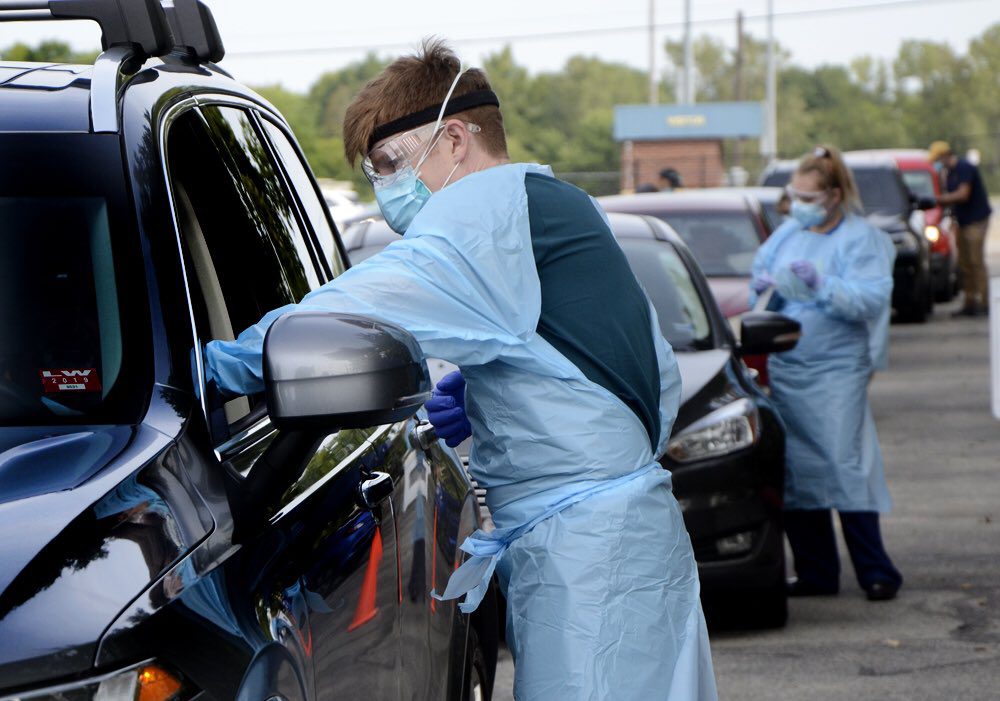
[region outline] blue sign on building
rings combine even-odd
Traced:
[[[614,137],[617,141],[700,140],[738,138],[757,138],[764,134],[764,105],[757,102],[732,102],[728,103],[707,103],[692,105],[620,105],[615,107],[614,122]]]

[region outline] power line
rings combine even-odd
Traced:
[[[560,30],[541,32],[472,37],[449,40],[449,44],[460,45],[503,42],[549,40],[563,38],[643,32],[649,31],[649,23],[637,25]],[[890,0],[882,3],[870,3],[833,7],[792,10],[774,13],[774,19],[783,19],[842,14],[927,5],[953,5],[960,2],[981,2],[985,0]],[[229,57],[244,57],[312,54],[404,49],[413,49],[414,41],[379,44],[362,44],[239,51],[226,52]],[[735,23],[734,17],[718,17],[690,21],[693,26],[717,26]],[[655,24],[655,30],[666,30],[684,28],[684,21]],[[767,14],[745,15],[744,21],[767,21]]]

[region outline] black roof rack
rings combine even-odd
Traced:
[[[174,49],[191,54],[200,61],[217,62],[221,61],[225,54],[225,49],[212,13],[202,0],[163,0],[163,8],[174,39]]]
[[[93,20],[100,25],[102,32],[102,44],[105,50],[114,47],[128,47],[140,58],[162,55],[171,49],[172,37],[159,0],[0,0],[0,21],[51,20]]]

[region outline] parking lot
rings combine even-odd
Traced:
[[[988,321],[984,319],[950,319],[954,304],[936,306],[934,318],[925,325],[892,325],[889,370],[873,380],[871,394],[895,507],[883,524],[886,546],[906,579],[897,601],[870,604],[857,586],[844,548],[840,596],[791,600],[789,622],[786,629],[762,632],[714,630],[711,637],[720,698],[735,701],[807,698],[811,700],[997,700],[1000,665],[1000,465],[996,450],[997,422],[990,414]],[[513,670],[508,653],[499,666],[494,700],[510,701]],[[1000,223],[994,219],[990,240],[991,270],[1000,272]]]

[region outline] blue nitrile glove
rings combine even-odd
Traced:
[[[465,381],[460,371],[455,371],[445,376],[437,385],[430,400],[425,403],[430,423],[434,426],[437,436],[445,441],[449,447],[456,447],[473,433],[465,409]]]
[[[799,260],[790,264],[790,268],[795,275],[807,285],[810,289],[815,290],[819,287],[820,281],[820,277],[818,271],[812,263],[806,260]]]
[[[761,294],[769,288],[776,285],[775,281],[768,273],[764,272],[758,277],[754,277],[751,281],[750,286],[753,291],[758,294]]]

